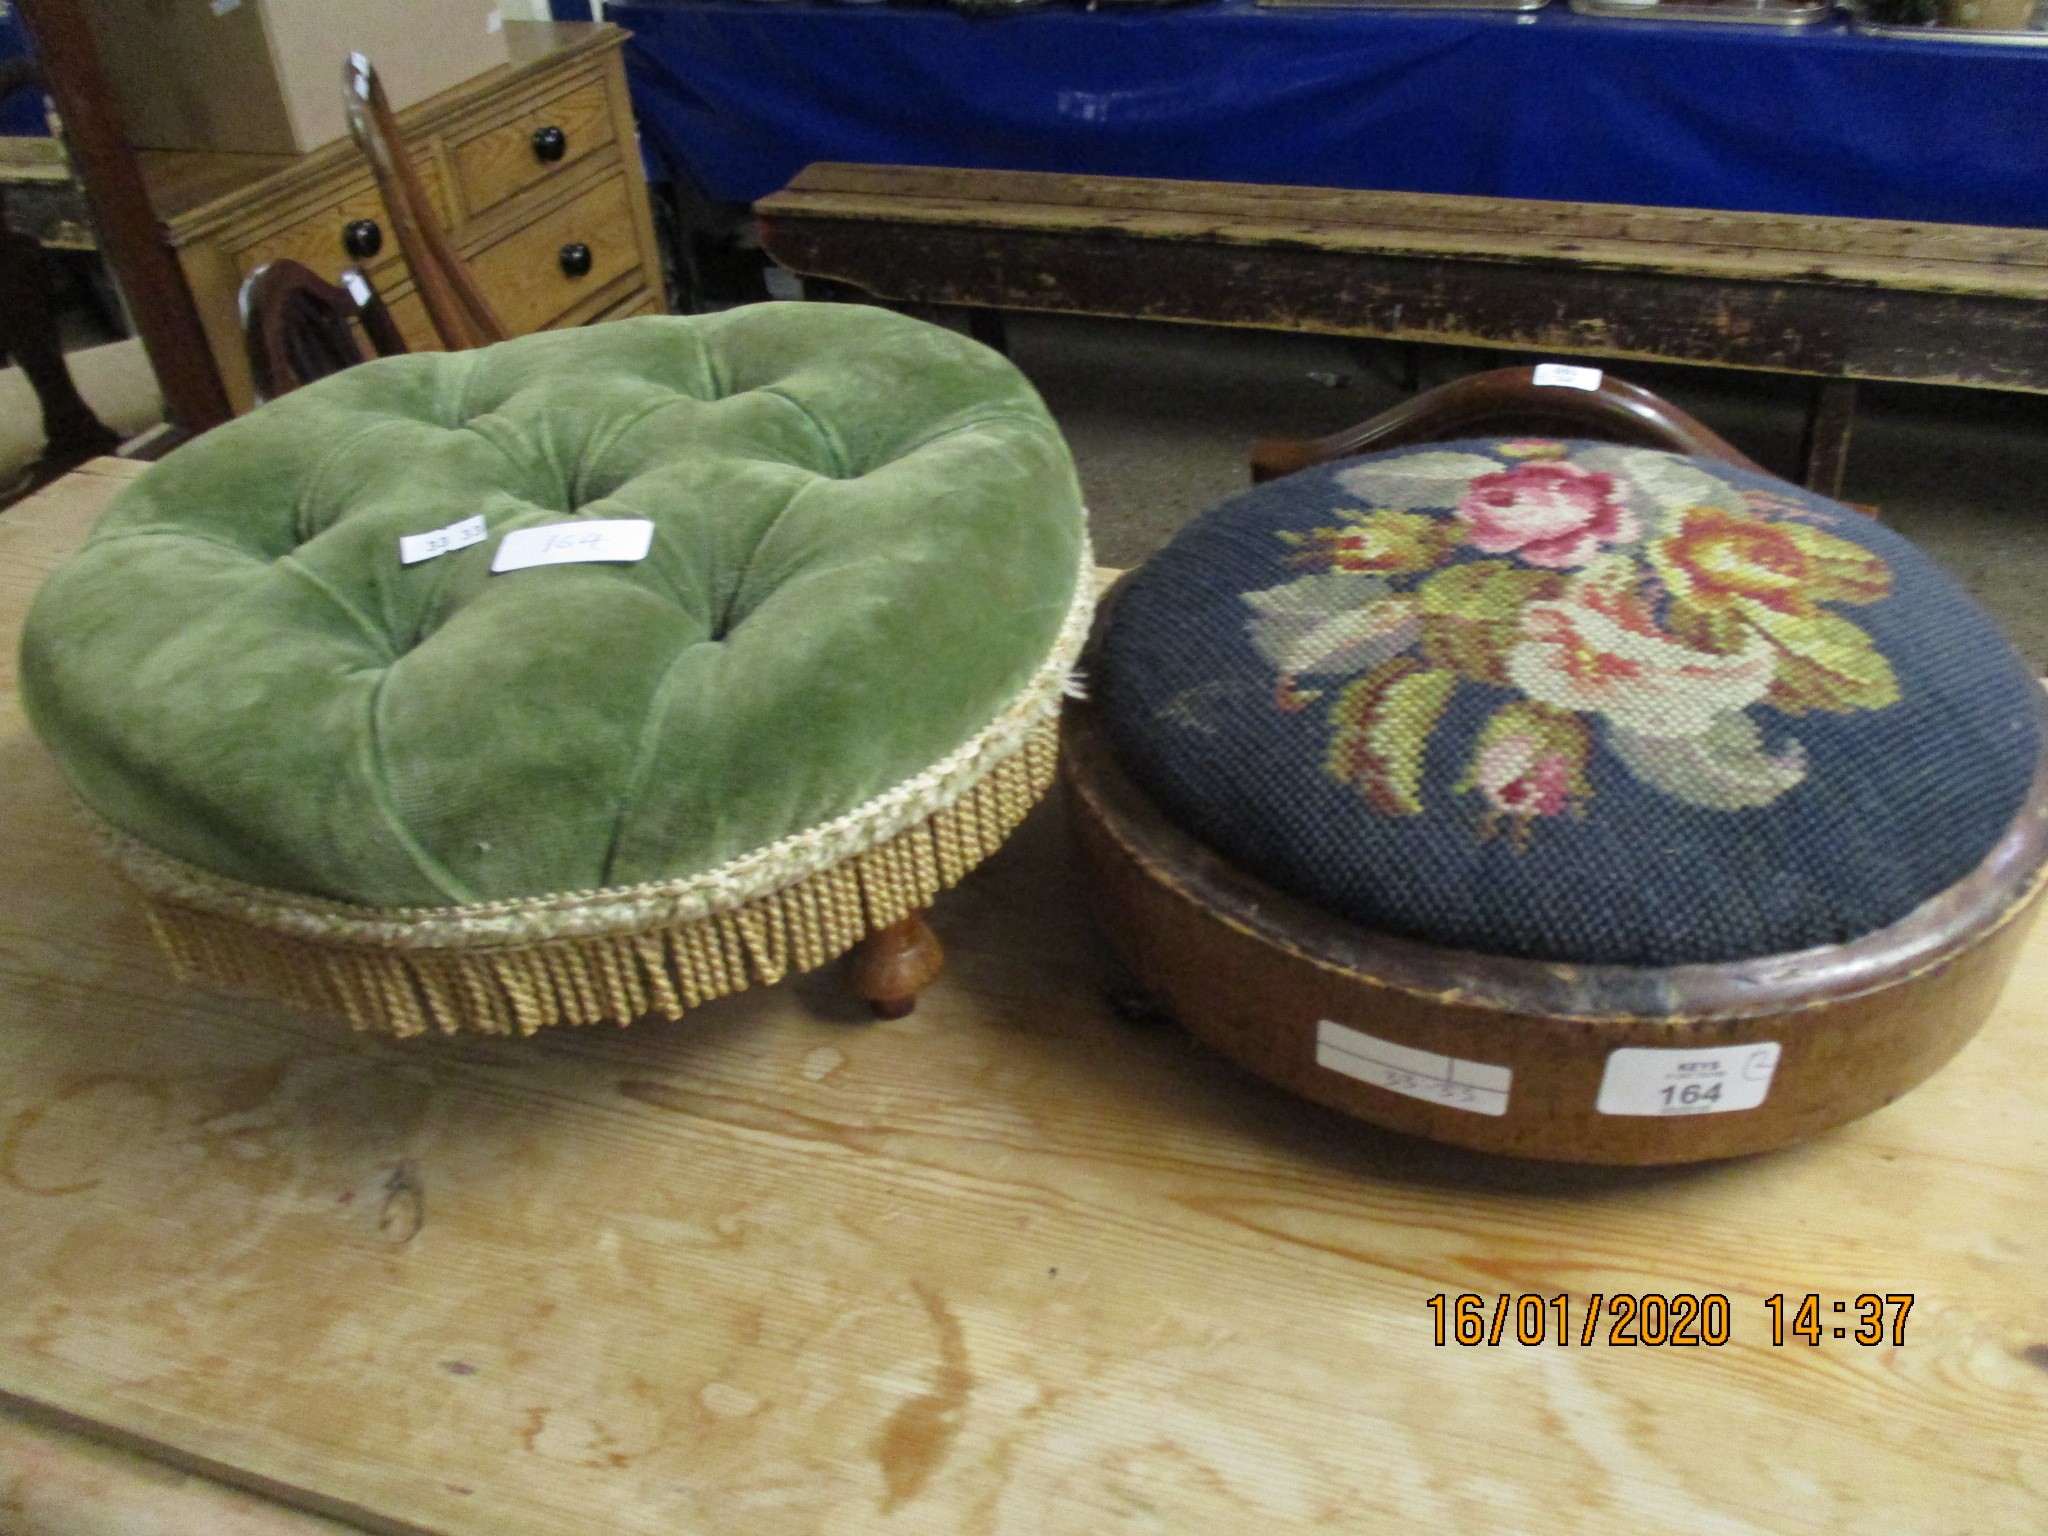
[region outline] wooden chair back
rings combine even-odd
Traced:
[[[341,286],[330,284],[296,260],[280,259],[258,268],[245,282],[239,296],[245,343],[258,401],[266,401],[365,360],[357,326],[378,357],[407,352],[406,343],[372,285],[354,267],[343,272]]]
[[[372,168],[399,243],[431,322],[446,349],[469,350],[504,340],[508,333],[488,304],[439,223],[403,141],[387,97],[372,65],[363,55],[351,53],[344,68],[344,99],[352,136]]]
[[[1455,438],[1520,434],[1589,438],[1704,457],[1766,474],[1759,465],[1689,415],[1648,390],[1604,374],[1594,390],[1536,384],[1531,366],[1478,373],[1415,397],[1354,428],[1319,439],[1270,438],[1257,441],[1251,451],[1251,477],[1255,484],[1338,458]]]

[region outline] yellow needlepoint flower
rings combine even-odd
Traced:
[[[1438,518],[1413,512],[1379,509],[1368,512],[1340,511],[1350,525],[1342,528],[1319,527],[1296,539],[1297,553],[1290,558],[1289,564],[1321,566],[1337,572],[1389,575],[1412,573],[1433,568],[1457,541],[1457,530]]]

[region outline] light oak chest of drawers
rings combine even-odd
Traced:
[[[501,321],[515,335],[667,308],[619,49],[626,34],[607,24],[508,23],[513,61],[400,113],[400,128],[443,223]],[[138,155],[166,238],[181,266],[228,397],[239,412],[255,403],[236,300],[243,280],[266,261],[289,256],[332,280],[348,265],[361,266],[382,294],[410,348],[438,347],[367,164],[346,140],[300,156],[147,151]]]

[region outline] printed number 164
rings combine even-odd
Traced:
[[[1715,1103],[1721,1096],[1722,1086],[1719,1082],[1705,1083],[1668,1084],[1661,1089],[1662,1103],[1668,1107],[1676,1105],[1689,1106]]]

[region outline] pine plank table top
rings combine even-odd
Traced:
[[[0,1529],[64,1536],[147,1525],[28,1507],[112,1469],[53,1451],[50,1422],[366,1530],[473,1536],[861,1532],[972,1536],[1409,1531],[1625,1536],[2048,1530],[2048,928],[2038,930],[1993,1023],[1929,1085],[1859,1124],[1786,1154],[1686,1171],[1558,1171],[1439,1151],[1330,1116],[1235,1073],[1167,1027],[1122,1020],[1100,1001],[1103,969],[1051,806],[935,912],[952,966],[910,1019],[860,1022],[823,976],[728,1000],[679,1023],[521,1041],[370,1040],[277,1007],[171,985],[132,906],[94,856],[14,701],[13,635],[28,596],[120,483],[102,465],[0,515],[0,840],[0,1394]],[[1732,1336],[1714,1348],[1579,1343],[1591,1294],[1727,1295]],[[1571,1344],[1434,1345],[1429,1296],[1566,1295]],[[1766,1295],[1852,1301],[1860,1292],[1911,1293],[1904,1344],[1771,1344]],[[280,1510],[277,1533],[331,1528]]]

